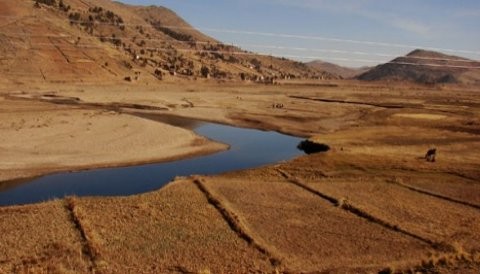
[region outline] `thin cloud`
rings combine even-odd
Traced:
[[[454,13],[454,16],[457,17],[461,18],[464,17],[472,17],[477,18],[475,17],[480,17],[480,9],[474,9],[470,10],[460,10]]]
[[[383,24],[387,24],[394,28],[412,33],[418,35],[428,35],[432,28],[428,25],[422,22],[391,12],[386,12],[376,11],[373,7],[376,1],[372,0],[345,0],[341,1],[327,0],[299,0],[295,1],[285,0],[269,0],[269,2],[299,8],[304,8],[337,13],[357,15],[372,20],[377,21]]]
[[[338,12],[346,12],[351,13],[357,11],[361,11],[362,7],[368,4],[372,0],[345,0],[341,1],[325,0],[299,0],[295,1],[287,0],[268,0],[269,2],[293,7],[313,9],[320,10],[324,10]]]
[[[422,23],[409,19],[397,18],[394,19],[390,21],[393,26],[400,29],[420,35],[426,35],[430,33],[431,29],[431,27]]]

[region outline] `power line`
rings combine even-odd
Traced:
[[[476,51],[444,48],[427,47],[411,45],[390,43],[370,41],[356,40],[335,38],[319,36],[300,35],[288,34],[275,33],[261,32],[250,31],[234,30],[223,29],[205,28],[199,28],[199,30],[209,31],[216,32],[225,33],[242,34],[264,36],[284,38],[290,38],[310,40],[316,40],[325,41],[368,45],[388,47],[403,48],[416,49],[421,48],[429,50],[439,51],[454,52],[467,54],[471,54],[480,55],[480,51]],[[194,29],[192,28],[178,27],[172,26],[163,26],[168,28],[187,29]]]
[[[203,27],[196,28],[192,27],[182,27],[178,26],[162,25],[163,28],[175,29],[199,31],[207,31],[221,33],[240,34],[262,36],[284,38],[324,41],[342,43],[359,44],[373,46],[377,46],[399,48],[416,49],[421,48],[429,50],[458,53],[480,55],[480,51],[476,51],[460,49],[441,48],[433,47],[427,47],[416,45],[411,45],[395,43],[390,43],[374,41],[358,40],[337,38],[322,36],[304,35],[290,34],[284,33],[264,32],[240,30],[228,29],[222,29]],[[131,26],[155,28],[150,24],[131,24],[125,23],[117,24],[105,22],[94,22],[95,25]],[[85,23],[84,21],[66,19],[70,22],[77,23]],[[0,17],[7,17],[11,18],[13,16],[4,16],[0,15]]]
[[[297,47],[293,47],[270,45],[248,44],[244,44],[244,46],[256,48],[302,51],[311,52],[319,52],[339,54],[347,54],[367,56],[376,56],[381,57],[396,58],[398,57],[408,59],[428,60],[437,61],[449,61],[465,63],[477,63],[480,61],[465,59],[441,58],[413,56],[398,56],[390,54],[380,53],[373,53],[358,51],[351,51],[332,49],[313,48]],[[166,42],[189,45],[194,44],[199,45],[203,44],[208,45],[235,46],[223,43],[217,43],[206,41],[193,41],[189,42],[174,40],[168,40],[157,38],[139,38],[139,40],[148,41],[159,41]],[[77,37],[79,36],[67,35],[35,35],[31,36],[21,33],[21,36],[9,36],[18,38],[27,36],[30,37],[43,38],[41,37],[50,38],[69,38]],[[136,36],[105,36],[91,35],[85,37],[90,38],[95,38],[107,40],[134,38]],[[319,59],[324,59],[327,57],[322,57]],[[39,45],[42,43],[34,43]],[[379,60],[378,62],[384,62]]]
[[[344,61],[354,62],[361,63],[378,63],[380,60],[363,59],[343,58],[329,57],[325,58],[320,56],[314,56],[292,55],[281,55],[289,58],[295,58],[313,60],[318,60],[322,58],[325,60]],[[396,64],[417,66],[436,67],[454,68],[469,69],[480,69],[480,66],[463,66],[453,65],[431,64],[425,64],[413,63],[397,61],[392,61],[388,62],[385,62],[385,64]],[[176,51],[183,52],[192,52],[199,53],[203,52],[208,53],[218,53],[236,55],[240,55],[255,56],[259,54],[266,56],[272,56],[267,53],[254,53],[234,51],[203,50],[199,51],[190,49],[175,49]],[[33,50],[45,48],[56,49],[55,45],[47,44],[43,47],[32,47]],[[149,48],[147,47],[143,49],[147,49],[161,51],[171,51],[168,49]],[[101,47],[75,46],[78,48],[103,48]],[[64,51],[70,51],[67,49],[61,49]],[[69,49],[74,50],[76,49]]]
[[[437,67],[451,68],[472,69],[480,69],[480,66],[459,66],[453,65],[431,64],[414,63],[406,62],[396,61],[392,60],[394,61],[390,61],[383,63],[386,64],[392,64],[409,65],[416,66]],[[378,61],[376,60],[360,59],[340,58],[336,58],[332,57],[334,58],[324,58],[327,59],[339,61],[350,61],[368,63],[378,63]],[[284,55],[285,57],[292,58],[298,58],[316,60],[318,60],[322,57],[316,56],[308,56],[288,55]]]
[[[413,59],[425,60],[446,61],[450,61],[470,63],[479,63],[480,61],[464,59],[440,58],[431,57],[409,56],[399,56],[390,54],[378,53],[373,53],[358,51],[350,51],[331,49],[313,48],[291,47],[280,46],[266,45],[262,45],[248,44],[246,45],[252,47],[267,48],[283,50],[291,50],[313,52],[339,53],[344,54],[348,54],[370,56],[387,57]]]
[[[362,59],[344,58],[340,58],[330,57],[326,58],[319,56],[286,55],[282,55],[282,57],[295,58],[301,59],[316,60],[322,59],[338,61],[343,61],[363,63],[378,63],[380,60]],[[173,49],[179,52],[210,53],[251,56],[263,55],[266,56],[272,56],[268,53],[255,53],[240,51],[230,51],[208,50],[179,49]],[[431,64],[424,64],[396,61],[391,61],[383,63],[385,64],[395,64],[416,66],[435,67],[453,68],[462,69],[480,69],[480,66],[463,66],[453,65]],[[44,49],[46,48],[59,50],[52,44],[45,44],[45,46],[32,47],[29,49],[35,50]],[[144,47],[143,49],[148,50],[163,51],[165,52],[172,51],[172,49],[164,49]],[[103,48],[101,47],[85,47],[82,45],[77,45],[69,44],[72,46],[79,48]],[[62,51],[72,51],[76,49],[74,48],[70,49],[62,49]]]
[[[373,45],[394,46],[404,46],[413,47],[413,46],[373,42],[321,37],[284,34],[267,33],[246,31],[230,30],[206,29],[212,31],[218,31],[244,34],[273,36],[290,38],[315,39],[329,40],[339,42],[365,43]],[[272,49],[321,52],[325,52],[339,54],[349,54],[369,56],[390,57],[395,57],[397,56],[379,53],[372,53],[357,51],[349,51],[330,49],[291,47],[268,45],[259,45],[247,44],[247,46]],[[341,58],[318,56],[288,55],[283,54],[278,57],[284,57],[304,59],[316,59],[357,62],[381,63],[381,60]],[[198,50],[174,49],[183,52],[203,52],[220,53],[236,55],[257,55],[253,53],[238,51]],[[471,63],[477,63],[477,61],[464,59],[436,58],[428,57],[405,56],[404,59],[419,59],[424,60],[449,61]],[[434,64],[422,64],[406,62],[402,62],[394,60],[386,63],[393,63],[409,65],[440,67],[465,68],[478,68],[471,66],[461,66]],[[169,43],[198,44],[208,44],[215,45],[230,46],[223,43],[217,43],[209,41],[198,41],[186,42],[175,40],[168,40]],[[21,32],[22,37],[37,37],[58,38],[79,37],[71,35],[29,35]],[[120,37],[102,36],[92,36],[85,36],[90,37],[109,40],[109,39],[134,38],[126,36]],[[197,30],[191,27],[161,26],[173,29],[184,29]],[[140,40],[163,41],[167,40],[155,38],[139,38]],[[152,25],[140,24],[121,24],[123,25],[144,26],[153,27]],[[108,25],[114,25],[118,26],[118,24],[95,22],[95,24]],[[441,50],[446,50],[462,52],[477,53],[462,50],[440,49]],[[83,48],[102,48],[97,46],[82,45]],[[29,43],[37,45],[50,45],[56,47],[52,44],[43,43]],[[152,48],[147,48],[143,47],[143,49],[149,49],[167,51],[166,49]],[[267,55],[271,55],[271,53],[264,53],[260,52],[260,54]],[[15,16],[7,16],[12,18]],[[76,21],[82,23],[84,21]]]

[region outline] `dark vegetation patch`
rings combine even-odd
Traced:
[[[300,142],[297,147],[301,150],[305,152],[307,154],[311,154],[323,152],[326,152],[330,150],[330,148],[329,146],[325,144],[321,144],[313,142],[309,140],[305,140],[301,142]]]
[[[151,22],[151,24],[154,28],[175,39],[179,41],[183,41],[190,42],[194,41],[194,39],[191,35],[183,33],[177,32],[169,28],[162,26],[161,22],[159,21],[153,21],[155,22]]]

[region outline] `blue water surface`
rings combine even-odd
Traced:
[[[210,155],[164,163],[150,164],[126,167],[112,168],[104,168],[86,171],[61,173],[40,177],[29,181],[19,182],[10,187],[0,190],[0,205],[28,204],[72,195],[79,196],[122,196],[143,193],[158,189],[171,181],[175,176],[204,175],[209,175],[256,167],[290,159],[304,153],[296,148],[302,139],[278,133],[251,129],[240,128],[210,123],[202,123],[194,122],[194,132],[210,139],[230,145],[229,150]]]

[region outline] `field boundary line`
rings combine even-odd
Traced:
[[[353,105],[361,105],[374,107],[388,109],[402,109],[408,107],[416,108],[414,107],[416,106],[409,106],[390,104],[385,104],[377,103],[379,104],[364,102],[356,101],[338,100],[334,99],[314,98],[302,96],[292,95],[289,98],[296,99],[314,101],[328,103],[348,104]]]
[[[391,183],[411,191],[417,192],[421,194],[433,197],[447,201],[459,204],[470,207],[475,209],[480,210],[480,205],[457,199],[440,194],[426,190],[409,185],[395,179],[391,180],[387,180],[388,183]]]
[[[282,175],[288,182],[297,186],[329,202],[333,205],[351,213],[358,217],[365,219],[371,222],[379,225],[385,228],[393,231],[410,237],[425,243],[429,245],[435,249],[445,249],[449,250],[452,249],[450,245],[444,243],[440,243],[421,236],[402,228],[396,224],[392,224],[387,221],[381,219],[361,209],[342,199],[338,199],[334,197],[321,192],[309,186],[298,178],[289,174],[285,171],[279,168],[276,168],[276,171]]]
[[[267,256],[270,262],[273,267],[279,267],[282,263],[282,259],[278,256],[274,255],[272,251],[268,250],[268,248],[258,240],[253,237],[246,226],[242,222],[237,214],[230,209],[225,206],[219,199],[215,197],[205,184],[205,179],[196,177],[197,178],[193,178],[193,182],[198,188],[206,197],[209,203],[217,209],[229,226],[237,235],[264,255]]]
[[[89,259],[91,267],[91,273],[99,273],[99,264],[102,262],[100,253],[99,248],[94,242],[94,237],[82,222],[82,216],[84,215],[76,204],[78,199],[74,197],[68,197],[64,199],[65,207],[68,212],[70,216],[71,221],[80,234],[82,243],[82,251],[83,255]]]

